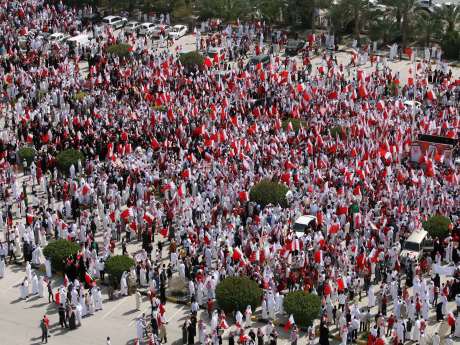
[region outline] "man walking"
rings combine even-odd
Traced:
[[[41,339],[42,343],[47,343],[48,341],[48,334],[49,324],[49,320],[45,314],[40,323],[40,326],[42,333]]]
[[[58,310],[59,312],[59,322],[61,326],[61,328],[66,327],[64,328],[68,328],[68,326],[66,320],[66,312],[65,308],[62,303],[61,303]]]
[[[51,285],[51,281],[48,279],[47,283],[48,297],[49,303],[51,303],[51,301],[55,302],[54,297],[54,296]]]

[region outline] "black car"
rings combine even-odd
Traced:
[[[258,55],[250,58],[246,66],[246,69],[248,69],[252,66],[256,66],[257,64],[261,63],[263,67],[266,67],[270,62],[270,56],[268,55]]]
[[[297,55],[298,53],[304,49],[305,49],[306,45],[306,41],[300,40],[289,40],[286,46],[285,51],[286,55],[293,56]]]

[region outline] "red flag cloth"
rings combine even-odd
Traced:
[[[121,218],[125,220],[129,217],[134,215],[133,214],[133,213],[131,208],[128,208],[124,210],[120,215]]]
[[[285,323],[284,329],[286,332],[290,330],[291,328],[295,323],[294,319],[292,314],[291,314],[286,324]]]
[[[191,175],[190,168],[183,170],[181,174],[181,177],[184,179],[189,179]]]
[[[249,193],[245,191],[241,191],[240,193],[239,191],[239,198],[241,202],[248,202],[249,200]]]
[[[86,272],[85,273],[85,278],[84,276],[85,281],[87,284],[88,285],[92,285],[93,280],[91,276]]]
[[[166,228],[162,228],[160,231],[160,233],[162,236],[166,238],[168,235],[168,229]]]
[[[154,216],[148,212],[146,212],[143,217],[144,221],[146,221],[149,225],[153,224],[154,218]]]
[[[161,147],[159,143],[156,139],[157,138],[153,138],[151,141],[151,145],[154,150],[158,150]]]

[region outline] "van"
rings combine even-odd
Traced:
[[[118,16],[106,16],[108,17],[104,17],[102,21],[107,25],[111,26],[114,29],[119,29],[124,27],[127,22],[127,18]]]
[[[404,261],[408,258],[416,262],[422,257],[424,253],[430,253],[433,249],[433,242],[431,238],[429,238],[427,230],[423,230],[418,231],[414,231],[405,241],[403,245],[403,249],[400,254],[400,258]]]
[[[307,230],[311,229],[316,226],[316,218],[315,216],[307,215],[303,215],[296,219],[295,223],[294,221],[293,229],[297,236],[298,237],[302,237],[307,231]]]

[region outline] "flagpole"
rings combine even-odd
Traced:
[[[414,88],[414,92],[412,110],[412,117],[413,121],[415,121],[415,117],[416,93],[416,88],[417,90],[416,83],[416,52],[417,48],[414,48],[413,54],[414,58],[413,57],[412,76]]]

